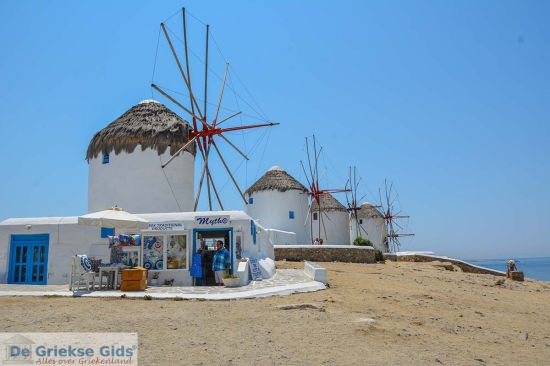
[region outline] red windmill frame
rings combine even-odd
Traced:
[[[357,170],[355,166],[351,167],[350,165],[349,170],[349,176],[348,180],[346,184],[346,189],[349,189],[350,194],[346,193],[347,207],[348,211],[350,214],[350,220],[354,220],[355,222],[357,236],[363,236],[360,234],[364,233],[366,237],[368,234],[366,230],[362,225],[358,216],[359,212],[361,208],[361,202],[366,196],[366,194],[358,199],[358,191],[362,178],[357,176]],[[372,206],[375,208],[379,208],[382,206]]]
[[[331,189],[321,188],[319,181],[319,176],[318,161],[323,147],[321,146],[317,151],[317,143],[315,135],[312,136],[313,141],[312,145],[313,151],[313,166],[312,164],[312,160],[310,156],[310,144],[307,136],[305,139],[308,164],[309,176],[303,161],[300,161],[301,166],[308,184],[310,201],[306,218],[306,225],[310,214],[313,202],[317,202],[318,212],[318,232],[321,236],[321,227],[322,227],[326,240],[328,237],[322,216],[323,212],[329,221],[330,219],[326,213],[322,210],[321,203],[321,197],[328,194],[349,192],[348,188],[340,189]],[[314,242],[313,233],[313,220],[310,220],[310,232],[312,243]]]
[[[204,103],[202,111],[193,93],[189,68],[189,57],[187,39],[186,9],[182,7],[183,34],[185,57],[185,71],[183,68],[173,45],[165,24],[161,22],[161,27],[189,94],[189,109],[153,82],[151,87],[189,114],[192,119],[192,128],[189,132],[188,141],[161,166],[164,168],[177,156],[192,144],[196,143],[203,159],[203,167],[193,211],[197,211],[205,175],[208,192],[209,209],[212,210],[211,185],[221,210],[225,210],[210,171],[208,161],[211,149],[213,147],[246,206],[247,201],[233,174],[227,164],[214,138],[218,137],[222,139],[245,159],[249,160],[248,156],[227,138],[224,134],[229,132],[278,125],[279,123],[273,122],[224,128],[218,127],[223,123],[241,114],[240,111],[218,120],[229,67],[229,62],[226,65],[220,92],[214,116],[209,123],[207,118],[208,82],[208,76],[209,24],[206,25],[206,43],[205,52]]]
[[[402,233],[398,231],[405,229],[398,221],[400,219],[408,219],[409,215],[401,215],[401,211],[395,212],[394,204],[398,197],[397,193],[392,199],[393,183],[389,183],[389,189],[387,179],[384,179],[385,203],[382,199],[381,188],[379,192],[380,210],[385,222],[387,231],[385,240],[386,250],[394,252],[398,251],[401,245],[399,238],[402,237],[408,237],[416,235],[412,233]]]

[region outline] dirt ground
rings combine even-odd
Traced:
[[[449,271],[434,263],[391,263],[373,265],[332,263],[323,264],[329,271],[329,289],[319,292],[250,300],[212,302],[196,301],[23,297],[0,298],[0,332],[70,331],[107,332],[137,332],[139,336],[139,360],[141,365],[470,365],[541,365],[550,363],[550,283],[534,281],[497,284],[498,277]],[[278,307],[293,304],[310,304],[302,309],[284,310]],[[304,264],[278,262],[279,268],[301,268]]]

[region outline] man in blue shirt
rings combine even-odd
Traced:
[[[223,278],[226,273],[228,274],[230,273],[231,263],[230,254],[228,250],[223,246],[223,242],[219,239],[216,244],[217,251],[216,252],[213,259],[212,269],[215,274],[215,280],[217,285],[222,286],[223,284]]]

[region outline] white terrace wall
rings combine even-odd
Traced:
[[[103,165],[103,155],[99,155],[95,158],[89,160],[88,195],[88,211],[92,212],[104,210],[116,205],[131,213],[148,213],[192,211],[194,206],[194,156],[186,151],[177,156],[169,165],[162,169],[161,165],[170,158],[169,148],[164,154],[159,156],[156,150],[148,149],[142,151],[139,144],[131,154],[123,152],[117,155],[112,151],[109,155],[109,163]]]
[[[290,190],[283,192],[275,190],[267,190],[265,191],[258,191],[246,196],[247,202],[251,196],[254,203],[246,205],[246,210],[247,214],[254,218],[264,227],[279,230],[296,233],[296,243],[301,244],[311,244],[309,227],[305,226],[308,207],[308,195],[298,190]],[[294,212],[294,218],[290,218],[289,213],[290,211]]]

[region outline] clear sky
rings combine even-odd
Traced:
[[[303,182],[298,161],[305,158],[304,137],[315,133],[323,147],[323,182],[328,186],[344,186],[349,165],[356,165],[365,183],[359,189],[373,202],[386,177],[395,183],[401,209],[411,216],[408,228],[417,235],[404,243],[403,250],[432,250],[440,254],[470,258],[550,256],[550,3],[546,1],[251,1],[0,1],[0,121],[1,141],[0,218],[82,214],[87,207],[87,164],[83,157],[92,135],[139,101],[151,97],[150,80],[184,90],[163,38],[157,47],[159,24],[184,6],[199,20],[210,23],[217,46],[211,44],[211,67],[218,76],[223,74],[223,57],[232,64],[234,88],[243,99],[238,107],[235,96],[227,92],[223,106],[229,110],[259,105],[266,117],[282,124],[266,133],[259,131],[233,138],[244,149],[253,153],[251,162],[242,165],[235,155],[230,161],[242,186],[249,185],[271,165],[280,165]],[[194,78],[200,81],[203,29],[201,22],[191,16],[189,26]],[[228,183],[223,190],[224,200],[234,208],[242,207],[235,190]],[[177,14],[166,21],[170,29],[181,36],[181,18]],[[214,101],[221,82],[212,73],[209,100]],[[216,170],[221,185],[227,181],[222,171]],[[256,121],[251,118],[233,122],[238,124]]]

